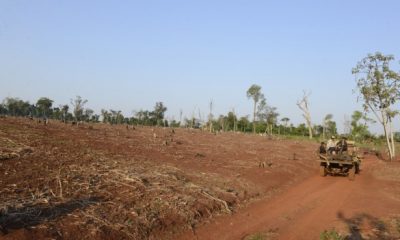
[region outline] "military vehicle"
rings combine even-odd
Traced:
[[[355,180],[355,174],[359,174],[360,170],[361,158],[358,154],[358,150],[353,141],[347,141],[347,151],[343,151],[338,147],[335,152],[329,153],[319,153],[320,173],[321,176],[332,175],[339,175],[348,176],[349,180]]]

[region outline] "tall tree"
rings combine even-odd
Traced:
[[[279,114],[276,107],[272,107],[270,106],[268,107],[267,118],[267,124],[269,132],[269,134],[272,134],[273,127],[277,124],[277,121]]]
[[[262,123],[263,121],[266,125],[267,123],[267,117],[269,109],[269,107],[264,96],[260,100],[259,105],[258,103],[256,114],[258,121]],[[267,132],[267,129],[266,130]]]
[[[302,99],[297,102],[297,105],[303,113],[303,116],[306,121],[307,126],[309,131],[309,138],[312,139],[313,137],[313,129],[311,119],[311,115],[309,109],[309,102],[308,98],[310,94],[309,92],[307,95],[306,91],[303,91],[303,95]]]
[[[266,101],[265,97],[262,96],[262,98],[257,108],[257,116],[260,122],[264,122],[266,124],[265,133],[272,134],[272,130],[274,126],[275,126],[277,122],[277,118],[279,115],[279,113],[277,113],[276,108],[268,105]]]
[[[154,108],[153,114],[156,121],[156,124],[159,126],[163,121],[165,112],[167,111],[167,107],[164,106],[162,102],[156,102],[156,104]]]
[[[60,105],[61,110],[62,114],[62,119],[65,124],[67,117],[67,115],[69,110],[69,106],[67,105]]]
[[[226,128],[225,126],[226,130],[232,131],[235,131],[236,127],[236,123],[237,121],[235,113],[232,111],[230,112],[228,112],[227,116],[225,118]]]
[[[71,103],[74,108],[73,110],[74,116],[76,121],[81,121],[82,119],[84,109],[84,105],[89,101],[85,99],[82,99],[82,97],[78,96],[73,100],[71,98]]]
[[[389,156],[391,160],[395,157],[395,151],[392,120],[397,113],[391,107],[395,104],[399,97],[399,87],[398,83],[400,79],[400,75],[394,71],[390,69],[390,62],[394,60],[394,56],[390,55],[384,55],[378,52],[374,54],[370,54],[361,60],[352,71],[356,78],[357,86],[363,101],[364,111],[367,112],[371,111],[383,128],[388,150]]]
[[[260,100],[264,98],[264,96],[261,92],[261,86],[254,84],[247,90],[247,97],[253,99],[254,103],[253,112],[253,133],[255,133],[255,124],[256,112],[257,104]]]
[[[249,116],[247,115],[248,116],[241,117],[238,122],[237,124],[239,129],[241,130],[239,131],[246,132],[251,131],[251,126],[249,120],[248,121]]]
[[[42,97],[37,101],[36,106],[39,110],[43,118],[44,117],[48,117],[47,114],[48,114],[53,103],[53,100],[50,99],[45,97]]]

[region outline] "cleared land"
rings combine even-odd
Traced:
[[[368,154],[364,160],[361,174],[353,182],[344,177],[319,177],[315,151],[317,143],[304,141],[269,139],[265,137],[233,133],[213,134],[197,130],[139,127],[135,129],[100,124],[75,126],[52,122],[46,126],[26,119],[2,118],[0,122],[0,239],[78,239],[145,239],[248,239],[259,236],[265,239],[317,239],[322,231],[335,228],[354,237],[360,236],[372,239],[395,239],[400,229],[400,180],[398,163],[387,164]]]

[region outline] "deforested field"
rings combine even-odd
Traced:
[[[389,167],[373,156],[367,155],[362,173],[353,182],[338,176],[319,177],[316,150],[319,143],[310,141],[286,140],[282,138],[229,132],[215,134],[195,129],[152,127],[140,127],[130,128],[105,124],[83,124],[79,126],[52,121],[47,125],[29,119],[7,117],[0,120],[0,239],[210,239],[244,239],[258,233],[268,239],[299,239],[295,233],[300,233],[308,239],[318,238],[321,231],[332,226],[351,234],[346,226],[353,222],[352,216],[370,216],[375,218],[394,217],[395,209],[400,209],[400,193],[397,166]],[[379,233],[394,234],[397,230],[387,227]],[[380,193],[381,204],[372,194],[375,190]],[[309,222],[314,222],[314,228],[308,227]]]

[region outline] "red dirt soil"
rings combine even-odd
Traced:
[[[0,239],[252,239],[255,234],[263,237],[253,239],[318,239],[320,232],[334,228],[352,239],[396,239],[400,224],[399,212],[400,206],[400,167],[398,163],[389,164],[381,161],[372,155],[367,155],[362,164],[362,172],[351,182],[345,177],[319,177],[315,151],[319,145],[311,141],[300,141],[233,133],[214,134],[198,130],[139,127],[133,130],[120,126],[98,124],[75,126],[52,121],[48,126],[26,119],[0,118]]]
[[[389,216],[398,217],[400,212],[399,183],[380,180],[373,176],[373,170],[380,167],[381,162],[376,157],[368,156],[363,162],[361,174],[356,176],[356,181],[350,181],[344,177],[321,177],[316,174],[271,199],[262,200],[231,216],[225,216],[218,218],[211,223],[196,229],[195,235],[191,232],[183,235],[180,239],[244,239],[251,234],[260,233],[267,239],[317,239],[324,230],[335,228],[341,232],[347,233],[349,239],[400,239],[398,235],[396,237],[389,235],[389,231],[381,220]],[[397,189],[391,188],[397,185]],[[400,178],[398,174],[396,179]]]

